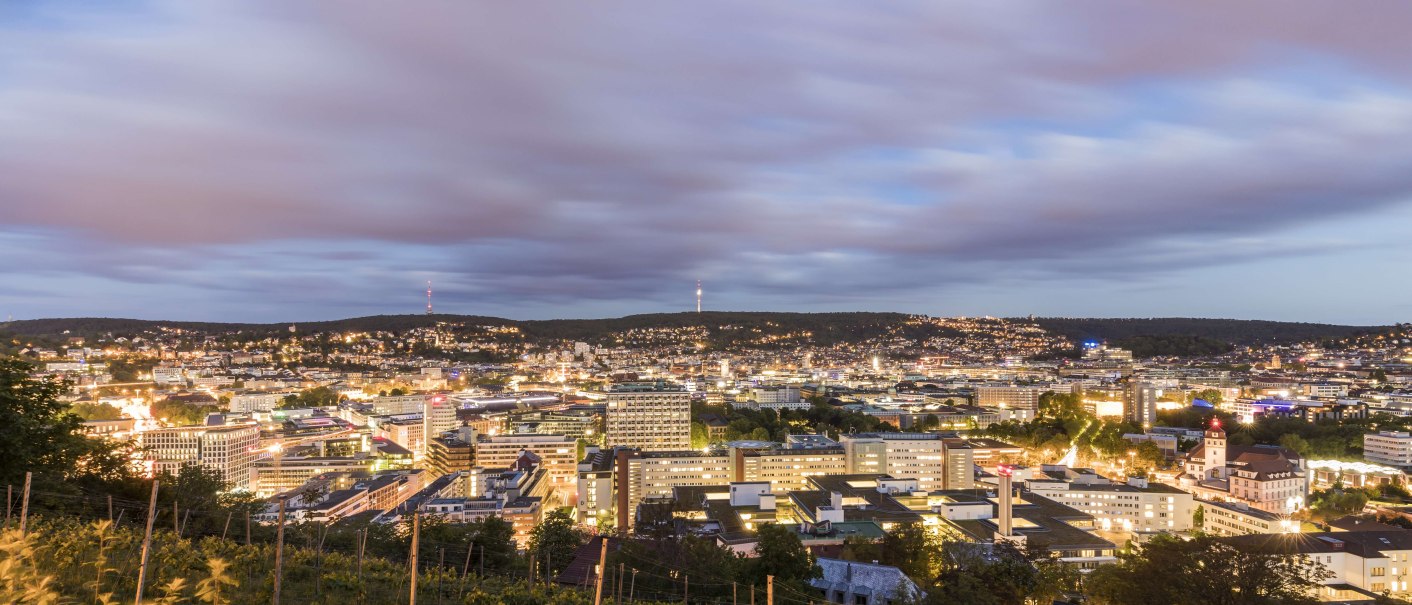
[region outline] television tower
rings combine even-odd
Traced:
[[[701,313],[702,307],[702,289],[700,280],[697,280],[696,295],[696,311],[698,314]]]
[[[433,315],[432,296],[432,282],[427,280],[427,290],[426,294],[427,296],[426,315]]]

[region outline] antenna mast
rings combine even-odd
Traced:
[[[702,310],[702,292],[701,281],[697,279],[696,296],[696,312],[699,314]]]
[[[432,296],[432,282],[427,280],[427,290],[426,294],[427,296],[426,315],[433,315]]]

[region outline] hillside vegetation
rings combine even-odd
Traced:
[[[72,318],[21,320],[0,324],[0,335],[51,340],[66,336],[95,338],[107,335],[136,334],[160,329],[189,331],[200,334],[239,334],[250,337],[287,336],[292,324],[300,334],[348,332],[399,332],[447,323],[475,326],[514,326],[531,344],[568,340],[604,343],[633,330],[706,330],[706,346],[727,347],[749,342],[772,342],[782,346],[804,342],[822,345],[857,343],[872,339],[898,337],[919,340],[956,333],[944,324],[914,320],[915,316],[898,313],[864,312],[816,313],[753,312],[707,312],[632,315],[618,318],[519,321],[493,317],[443,314],[431,315],[382,315],[328,321],[263,324],[188,322],[103,318]],[[1012,319],[1020,324],[1032,322],[1049,332],[1075,341],[1102,340],[1134,350],[1138,356],[1219,354],[1235,346],[1344,339],[1386,328],[1253,320],[1172,318],[1085,319],[1081,318]]]
[[[1184,318],[1034,318],[1034,322],[1047,331],[1079,341],[1094,340],[1142,345],[1144,339],[1155,337],[1187,337],[1192,340],[1184,342],[1174,340],[1173,344],[1178,347],[1208,348],[1214,343],[1227,343],[1238,346],[1315,341],[1323,339],[1339,339],[1379,329],[1378,327],[1256,320]]]

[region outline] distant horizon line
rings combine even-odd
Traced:
[[[490,315],[455,313],[387,313],[319,319],[273,321],[229,321],[219,320],[153,319],[137,317],[93,316],[70,316],[12,319],[0,322],[0,327],[16,323],[56,321],[100,320],[113,321],[131,321],[155,323],[216,324],[267,326],[328,323],[371,318],[479,318],[521,323],[567,321],[606,321],[648,316],[724,314],[744,315],[751,314],[824,315],[859,314],[920,316],[940,319],[987,318],[1010,320],[1080,320],[1125,321],[1178,320],[1259,322],[1286,324],[1320,325],[1359,328],[1383,328],[1409,322],[1395,322],[1380,324],[1353,324],[1310,321],[1249,318],[1181,316],[1085,316],[1063,315],[935,315],[894,311],[767,311],[687,310],[685,311],[637,313],[617,316],[597,317],[563,317],[544,319],[519,319]]]

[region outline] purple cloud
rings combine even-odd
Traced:
[[[1369,3],[1356,11],[1309,2],[1254,2],[1217,10],[1188,3],[901,3],[882,8],[829,3],[800,7],[729,2],[694,5],[455,5],[394,11],[375,1],[332,4],[146,2],[137,13],[40,2],[31,15],[0,30],[0,150],[0,233],[24,234],[45,257],[11,272],[16,278],[82,275],[131,284],[173,284],[241,299],[269,292],[291,307],[335,308],[335,295],[301,301],[293,284],[375,298],[379,283],[434,278],[462,301],[526,302],[572,315],[575,302],[664,301],[676,283],[699,276],[730,284],[723,293],[740,304],[795,305],[785,291],[825,299],[830,288],[886,290],[889,300],[925,300],[936,283],[988,285],[1011,273],[1043,280],[1120,279],[1239,262],[1242,237],[1264,241],[1286,230],[1403,208],[1412,189],[1412,97],[1403,31],[1412,11],[1404,2]]]

